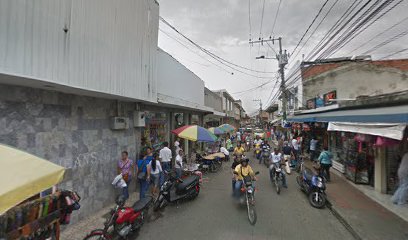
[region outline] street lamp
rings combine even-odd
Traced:
[[[278,58],[274,58],[266,57],[263,55],[257,57],[254,59],[276,59]]]

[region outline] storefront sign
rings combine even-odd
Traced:
[[[307,109],[315,109],[316,107],[316,99],[315,98],[307,100]]]
[[[334,104],[335,102],[329,100],[336,99],[337,95],[336,97],[336,91],[332,91],[330,92],[329,92],[325,94],[324,95],[324,104],[325,106]]]

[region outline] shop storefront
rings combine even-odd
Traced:
[[[142,143],[152,147],[154,149],[160,148],[164,141],[169,141],[169,132],[168,117],[168,113],[162,112],[155,112],[149,111],[151,112],[146,112],[145,117],[145,127],[142,133]]]

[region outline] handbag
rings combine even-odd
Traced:
[[[122,176],[125,182],[128,182],[129,180],[129,173],[127,173]],[[129,158],[125,164],[124,164],[122,168],[124,168],[129,162]]]
[[[143,163],[141,167],[138,171],[138,176],[136,177],[140,180],[145,180],[146,178],[146,172],[143,172],[143,169],[146,165],[146,158],[145,160],[144,158]]]

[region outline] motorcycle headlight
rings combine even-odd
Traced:
[[[246,191],[249,193],[252,193],[253,192],[252,188],[250,188]]]
[[[318,181],[317,183],[317,187],[322,188],[323,186],[323,185],[322,181]]]

